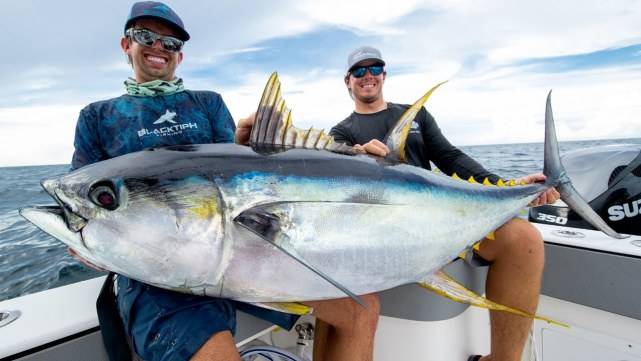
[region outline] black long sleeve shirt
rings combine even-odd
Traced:
[[[452,144],[445,138],[432,115],[422,107],[413,122],[408,137],[406,147],[406,155],[410,164],[427,169],[431,169],[430,161],[434,163],[440,170],[449,175],[456,174],[465,179],[471,176],[480,181],[487,177],[491,182],[496,183],[500,177],[488,171],[477,162]],[[404,112],[408,109],[410,105],[388,103],[386,109],[376,113],[368,114],[361,114],[354,112],[349,116],[331,129],[330,133],[336,141],[345,143],[349,145],[364,144],[375,138],[382,142]]]

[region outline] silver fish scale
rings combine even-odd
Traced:
[[[361,294],[418,281],[451,260],[452,256],[475,242],[509,218],[514,208],[526,205],[530,198],[510,200],[444,192],[439,188],[436,192],[417,191],[413,188],[395,184],[363,184],[347,179],[331,181],[332,187],[328,187],[323,180],[293,178],[289,180],[281,179],[279,183],[263,181],[270,184],[268,193],[275,197],[237,192],[247,187],[238,186],[233,189],[223,189],[223,195],[236,200],[234,208],[245,209],[256,205],[242,202],[247,199],[259,199],[262,208],[282,220],[276,242],[287,242],[306,260],[352,291]],[[332,298],[345,296],[340,291],[274,247],[267,245],[255,235],[244,233],[243,240],[254,236],[252,252],[248,252],[247,244],[232,241],[234,245],[225,275],[224,296],[249,301],[284,301]],[[385,189],[385,203],[377,204],[342,202],[353,198],[355,193],[364,191],[378,194],[377,186]],[[264,189],[259,177],[253,177],[252,182],[260,184],[256,189]],[[479,213],[489,214],[493,217],[479,217]],[[247,289],[248,285],[253,285],[250,296]],[[247,268],[261,271],[248,273]],[[282,199],[292,200],[283,204]]]

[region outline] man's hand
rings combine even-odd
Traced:
[[[81,257],[72,249],[68,247],[68,253],[72,256],[77,260],[84,264],[84,265],[88,267],[99,271],[106,272],[107,270],[97,266]]]
[[[547,204],[551,204],[557,201],[560,197],[559,192],[554,188],[550,188],[529,204],[530,207],[535,207]],[[545,174],[538,173],[534,174],[531,174],[520,178],[516,180],[517,183],[524,182],[527,184],[544,182],[546,178]]]
[[[388,147],[383,143],[377,139],[373,139],[363,145],[357,144],[353,146],[354,150],[360,153],[367,153],[379,156],[384,157],[390,152]]]
[[[236,130],[235,135],[235,143],[242,145],[247,145],[250,139],[251,130],[256,120],[256,111],[247,117],[239,120]]]

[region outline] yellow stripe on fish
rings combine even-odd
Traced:
[[[214,200],[209,199],[207,200],[203,200],[197,201],[193,206],[189,208],[189,211],[198,217],[204,219],[213,218],[218,212],[218,203]]]

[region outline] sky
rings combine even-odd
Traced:
[[[551,89],[559,141],[641,137],[641,0],[550,0],[524,1],[502,0],[468,1],[371,0],[367,1],[332,0],[212,1],[166,1],[181,17],[192,38],[184,47],[184,60],[177,72],[189,89],[219,91],[236,121],[254,111],[270,72],[279,72],[284,96],[297,126],[329,129],[354,109],[343,82],[348,52],[365,44],[379,48],[388,66],[384,92],[386,101],[412,103],[439,81],[450,80],[434,94],[426,106],[452,144],[465,145],[542,142],[545,99]],[[68,164],[72,156],[75,124],[80,110],[89,103],[123,95],[123,81],[133,74],[118,44],[132,1],[57,1],[1,0],[0,29],[3,44],[0,59],[0,77],[6,84],[0,88],[0,166]]]

